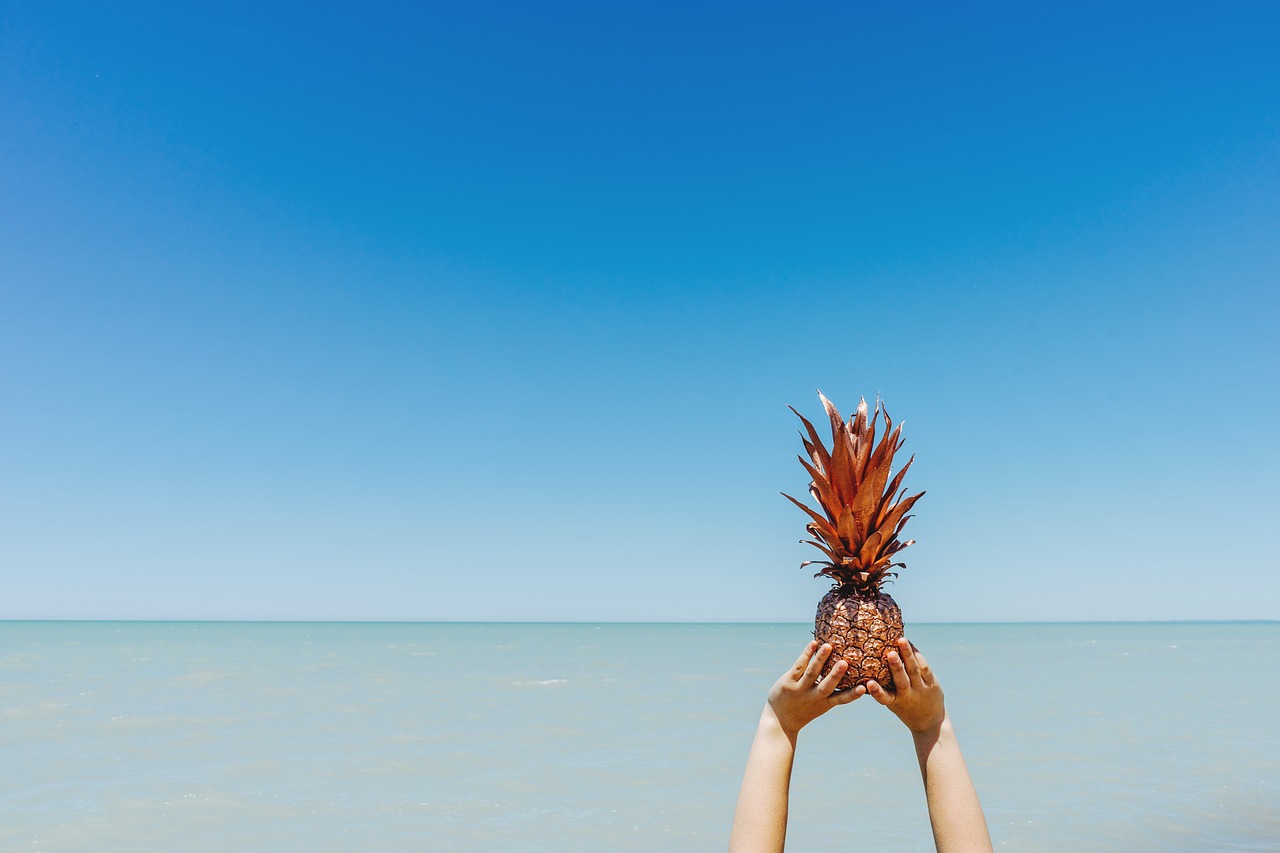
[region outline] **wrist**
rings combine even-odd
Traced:
[[[770,703],[765,704],[758,726],[757,737],[762,737],[767,739],[778,738],[784,739],[794,748],[799,732],[799,726],[793,729],[787,726],[779,717]]]
[[[918,728],[910,728],[913,739],[918,742],[927,741],[935,741],[945,736],[954,736],[954,730],[948,714],[944,710],[940,718],[935,721],[926,724]]]

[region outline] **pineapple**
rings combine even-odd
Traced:
[[[904,634],[900,608],[881,586],[897,574],[889,569],[906,565],[893,559],[915,540],[900,541],[897,535],[910,517],[907,513],[924,492],[905,498],[906,489],[898,490],[914,456],[889,480],[893,458],[902,445],[901,424],[891,431],[892,421],[878,399],[869,419],[866,399],[861,399],[855,415],[846,424],[834,405],[818,392],[832,427],[832,449],[828,451],[811,422],[790,406],[803,423],[809,437],[801,436],[809,459],[799,458],[812,480],[808,490],[823,510],[821,514],[793,497],[783,494],[812,518],[806,529],[813,538],[802,542],[816,546],[827,559],[806,561],[800,566],[821,565],[814,577],[829,576],[835,583],[818,605],[814,637],[834,648],[824,667],[824,675],[842,658],[850,664],[837,689],[849,689],[873,679],[891,691],[892,679],[886,656]],[[876,444],[876,425],[883,415],[884,435]]]

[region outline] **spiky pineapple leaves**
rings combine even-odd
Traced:
[[[800,565],[823,566],[814,576],[828,576],[840,584],[875,590],[893,574],[889,569],[906,565],[893,559],[903,549],[913,544],[915,540],[901,541],[897,536],[911,516],[907,514],[924,492],[908,497],[901,484],[914,456],[890,480],[893,458],[903,445],[901,424],[895,426],[879,399],[869,417],[865,399],[861,399],[854,415],[846,423],[834,405],[819,391],[819,397],[831,422],[832,442],[829,450],[812,423],[791,406],[806,428],[801,437],[808,459],[798,457],[811,479],[809,491],[822,510],[821,514],[790,495],[783,494],[812,519],[805,529],[814,538],[802,542],[817,547],[827,559],[806,561]],[[876,442],[877,422],[883,418],[884,426],[882,437]]]

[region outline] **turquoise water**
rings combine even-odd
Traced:
[[[542,624],[0,623],[0,726],[5,772],[0,775],[0,849],[19,851],[421,851],[700,851],[724,849],[745,756],[767,688],[809,637],[805,625],[540,625]],[[1280,697],[1273,670],[1280,647],[1280,623],[921,625],[908,630],[939,673],[998,848],[1019,851],[1280,850],[1280,740],[1275,719]],[[910,737],[886,711],[865,698],[820,719],[802,733],[794,778],[789,850],[932,850]]]

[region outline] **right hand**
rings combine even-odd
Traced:
[[[867,683],[867,691],[878,703],[887,707],[915,734],[922,734],[938,729],[946,716],[942,690],[923,655],[905,637],[898,640],[898,650],[889,652],[888,659],[895,689],[890,692],[873,680]]]

